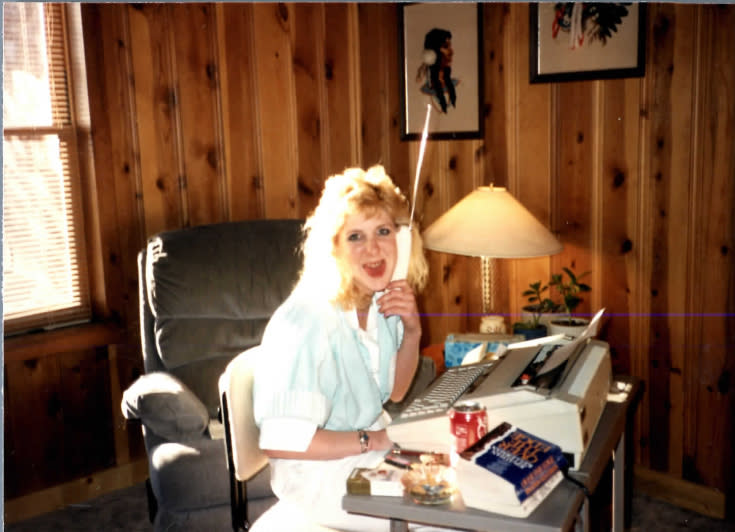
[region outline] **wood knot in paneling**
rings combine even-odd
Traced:
[[[631,240],[627,238],[622,242],[620,249],[621,250],[621,254],[625,254],[629,253],[632,249],[633,248],[633,244]]]
[[[285,3],[278,3],[277,8],[277,13],[278,17],[281,22],[286,23],[288,22],[289,18],[288,8]]]
[[[626,177],[625,172],[619,169],[615,169],[613,173],[614,173],[613,182],[613,187],[617,189],[618,188],[622,187],[622,186],[625,182]]]
[[[565,220],[564,224],[566,228],[567,229],[571,229],[569,230],[575,231],[579,230],[582,226],[580,223],[575,220]]]
[[[210,62],[206,65],[205,69],[206,75],[210,82],[216,82],[216,78],[217,72],[216,66],[212,63]]]
[[[162,87],[157,90],[157,98],[160,102],[162,106],[162,111],[168,116],[170,116],[171,110],[175,109],[177,105],[177,97],[176,90],[171,87]]]
[[[212,169],[216,170],[218,166],[219,161],[216,149],[214,147],[210,147],[207,151],[206,156],[207,163]]]
[[[653,29],[654,41],[656,47],[664,48],[668,48],[668,35],[671,25],[669,18],[664,15],[660,14],[656,18]]]
[[[482,160],[486,153],[486,146],[484,143],[476,149],[474,153],[474,157],[476,163]]]
[[[316,195],[314,190],[300,174],[297,179],[297,186],[300,192],[305,195],[312,197]]]

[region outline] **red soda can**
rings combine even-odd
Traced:
[[[486,408],[476,401],[465,401],[454,404],[448,413],[450,420],[450,429],[455,441],[455,452],[460,453],[481,439],[488,432],[488,420]]]

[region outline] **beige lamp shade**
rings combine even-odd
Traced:
[[[449,253],[471,256],[497,258],[517,258],[547,256],[560,252],[563,246],[547,228],[542,224],[519,202],[504,187],[483,186],[478,188],[452,207],[425,230],[423,236],[424,246],[428,249]]]

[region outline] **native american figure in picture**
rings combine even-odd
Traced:
[[[454,52],[451,44],[452,35],[450,31],[438,28],[433,28],[425,35],[422,62],[417,73],[416,80],[420,85],[420,91],[429,96],[434,107],[439,111],[446,114],[450,106],[456,108],[456,87],[460,81],[452,76],[452,61]]]

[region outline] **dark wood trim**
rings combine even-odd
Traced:
[[[26,334],[5,338],[4,343],[4,355],[5,361],[20,361],[102,346],[123,343],[125,338],[125,331],[120,325],[113,322],[98,322],[48,331]]]

